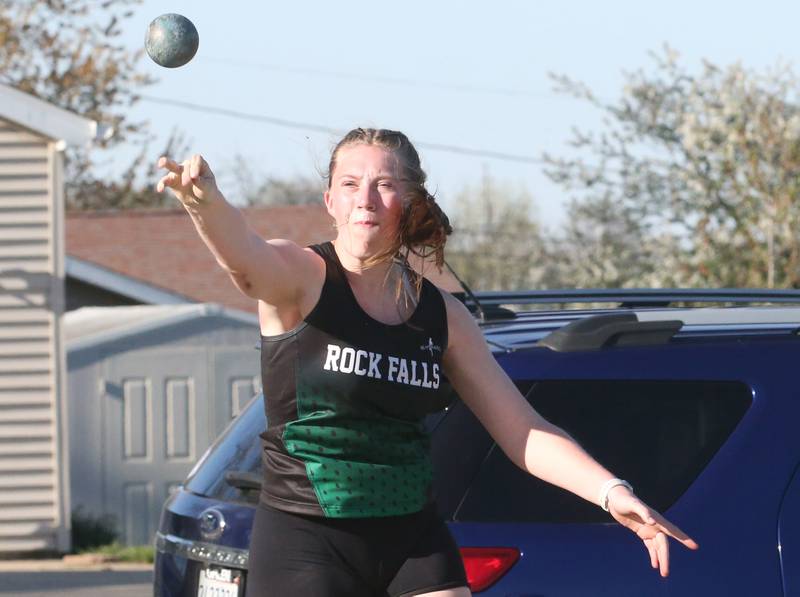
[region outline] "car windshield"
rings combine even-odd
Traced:
[[[200,495],[231,501],[237,501],[254,504],[258,501],[258,486],[261,476],[261,440],[259,436],[266,428],[266,421],[263,403],[263,396],[259,394],[251,400],[214,443],[209,448],[187,479],[186,489]]]

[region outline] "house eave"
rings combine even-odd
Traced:
[[[62,149],[69,145],[85,145],[92,142],[110,138],[113,134],[113,129],[64,109],[7,85],[0,84],[0,116],[55,141],[58,149]]]
[[[158,305],[173,304],[192,304],[196,302],[185,297],[148,284],[102,267],[93,263],[75,257],[67,256],[65,264],[65,275],[80,281],[146,304]]]

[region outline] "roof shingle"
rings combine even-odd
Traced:
[[[198,302],[215,302],[230,308],[256,312],[256,301],[241,294],[219,265],[198,235],[190,218],[181,208],[175,210],[84,212],[68,213],[66,220],[66,251],[68,255],[84,260],[118,273],[184,296]],[[274,206],[243,209],[247,221],[263,238],[281,238],[291,240],[302,246],[330,240],[335,236],[331,218],[322,204],[296,206]]]

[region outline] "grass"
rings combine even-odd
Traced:
[[[107,545],[96,547],[82,551],[81,553],[92,553],[106,555],[118,562],[154,563],[154,547],[149,545],[133,546],[125,546],[118,543],[113,543]]]
[[[110,515],[97,515],[85,512],[82,507],[78,507],[72,513],[72,531],[73,553],[84,554],[101,554],[117,562],[154,563],[154,547],[150,545],[128,546],[119,544],[116,520]]]

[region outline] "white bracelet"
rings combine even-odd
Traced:
[[[604,483],[600,490],[599,499],[599,504],[604,511],[609,511],[608,502],[610,490],[617,486],[623,486],[633,493],[633,488],[627,481],[617,478],[612,478]]]

